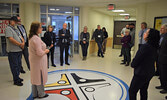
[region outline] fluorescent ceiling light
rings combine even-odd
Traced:
[[[67,14],[71,14],[73,12],[64,12]]]
[[[123,10],[112,10],[112,12],[126,12]]]
[[[61,9],[56,9],[56,11],[59,11]]]
[[[50,8],[51,12],[52,11],[56,10],[54,8]]]
[[[124,15],[122,16],[126,15],[124,16],[129,15],[131,14],[129,14],[118,14],[120,15]]]

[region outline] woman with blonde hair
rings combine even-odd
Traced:
[[[54,63],[54,53],[55,45],[54,45],[56,41],[56,37],[54,32],[53,34],[53,28],[54,30],[53,26],[49,25],[48,24],[48,29],[46,33],[45,31],[44,37],[44,41],[47,47],[50,48],[51,58],[51,62],[53,67],[57,67],[56,66]],[[49,67],[49,53],[47,54],[48,58],[48,69]]]
[[[45,94],[44,87],[44,86],[47,81],[48,74],[47,61],[47,53],[49,53],[49,51],[50,50],[46,49],[46,44],[42,41],[38,35],[42,33],[42,30],[41,23],[37,22],[32,22],[30,29],[29,40],[29,56],[31,77],[32,89],[33,98],[43,98],[48,97],[48,94]]]
[[[83,61],[84,60],[86,60],[87,55],[87,51],[89,44],[89,40],[90,36],[88,31],[87,33],[87,26],[85,26],[83,31],[80,36],[80,44],[82,48]]]

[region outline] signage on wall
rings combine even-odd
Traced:
[[[108,10],[115,10],[115,4],[109,4],[108,6]]]
[[[0,34],[4,34],[5,30],[5,29],[9,23],[9,20],[7,19],[0,19]]]

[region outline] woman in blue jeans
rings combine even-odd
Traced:
[[[89,41],[90,35],[88,31],[87,33],[87,26],[85,26],[83,31],[80,36],[80,44],[82,48],[82,52],[83,60],[86,60],[87,54],[87,50],[89,45]]]

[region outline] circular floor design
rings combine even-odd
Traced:
[[[49,94],[49,97],[42,100],[85,100],[129,100],[128,91],[128,85],[124,82],[118,78],[112,75],[102,72],[90,70],[80,69],[68,69],[64,70],[59,70],[53,71],[48,73],[48,81],[46,85],[45,86],[45,92]],[[32,97],[32,95],[30,95],[30,97],[26,99],[29,100],[33,100]],[[34,99],[37,100],[39,99]]]

